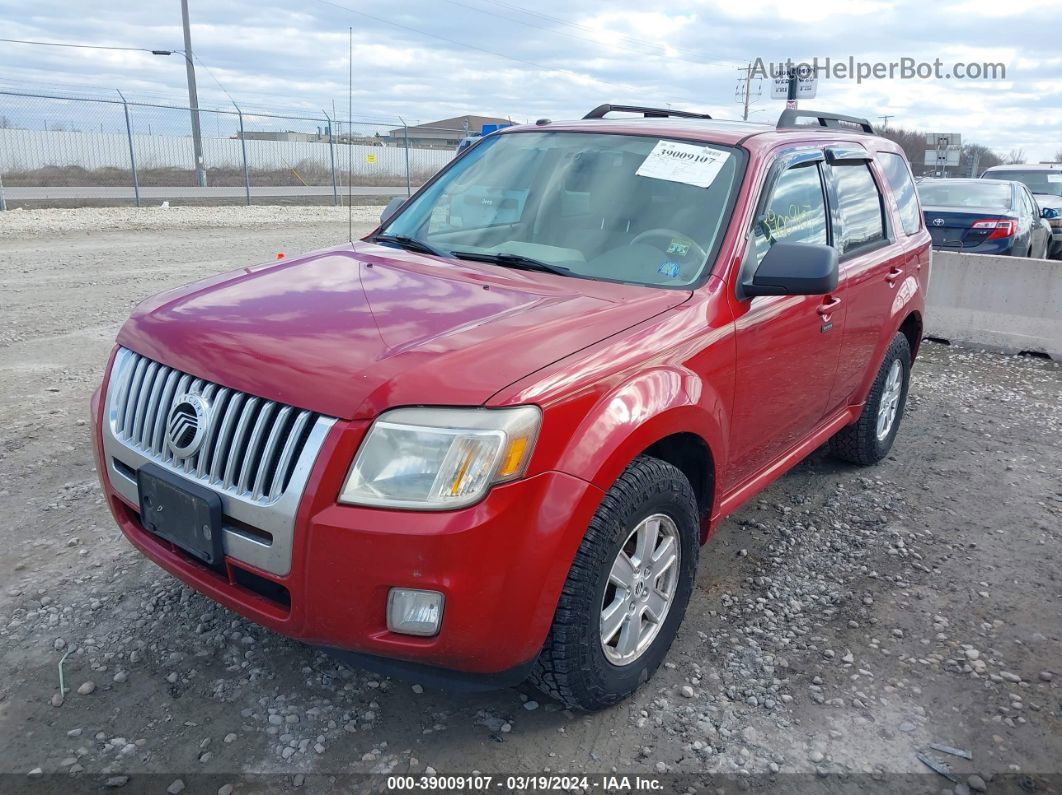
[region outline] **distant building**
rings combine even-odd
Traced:
[[[455,148],[463,137],[479,133],[483,125],[490,124],[508,125],[512,123],[511,119],[471,115],[460,116],[408,127],[409,146],[419,148]],[[406,128],[399,127],[390,130],[386,136],[388,143],[403,145],[407,134]]]
[[[290,131],[258,131],[246,130],[242,133],[242,139],[250,141],[303,142],[320,142],[327,143],[329,139],[329,127],[320,127],[317,132],[313,133]],[[334,142],[338,144],[350,144],[382,146],[385,140],[379,136],[365,135],[352,135],[344,133],[335,135]],[[240,139],[241,133],[237,131],[234,137]]]
[[[290,131],[261,131],[245,130],[242,134],[244,140],[295,142],[319,142],[328,140],[327,133],[320,130],[316,133],[310,133]],[[236,137],[240,139],[241,133],[237,132]]]

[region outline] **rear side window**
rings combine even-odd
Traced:
[[[1028,191],[1023,191],[1023,195],[1028,212],[1035,218],[1039,216],[1038,206]]]
[[[867,163],[860,161],[853,163],[839,163],[832,167],[835,180],[842,223],[841,236],[835,243],[841,256],[856,250],[884,240],[885,234],[882,199]]]
[[[791,168],[781,174],[774,186],[770,197],[754,229],[755,262],[759,263],[772,245],[780,241],[818,244],[827,245],[827,220],[824,196],[819,168],[814,163]]]
[[[917,232],[921,226],[921,214],[919,210],[915,186],[906,163],[900,155],[894,153],[880,152],[877,157],[897,204],[903,230],[906,235],[911,235]]]

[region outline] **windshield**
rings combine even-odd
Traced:
[[[530,258],[585,278],[682,287],[698,280],[722,236],[736,182],[739,158],[734,148],[641,136],[555,132],[531,132],[491,136],[483,140],[385,226],[384,234],[412,237],[444,252],[500,255],[500,265],[519,257]]]
[[[918,191],[922,204],[941,207],[960,207],[1010,209],[1012,199],[1012,190],[1010,185],[977,182],[973,181],[942,181],[919,183]]]
[[[1005,170],[988,172],[984,174],[984,178],[993,179],[1015,180],[1023,183],[1034,193],[1053,195],[1062,197],[1062,170],[1044,170]]]

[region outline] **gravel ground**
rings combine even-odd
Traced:
[[[293,785],[324,792],[355,773],[569,772],[573,773],[718,774],[714,786],[794,790],[799,786],[939,792],[1057,791],[1062,785],[1062,584],[1058,578],[1062,532],[1062,367],[1050,362],[925,344],[914,378],[907,415],[891,458],[871,469],[856,469],[816,453],[723,524],[705,550],[686,621],[664,668],[628,702],[597,715],[574,714],[526,690],[456,695],[355,670],[241,619],[181,585],[130,549],[104,507],[91,462],[86,407],[120,322],[138,300],[161,289],[224,269],[332,244],[346,237],[346,213],[328,208],[252,208],[142,210],[22,211],[0,216],[0,508],[7,519],[0,527],[0,772],[10,787],[49,783],[56,789],[111,783],[158,792],[282,789]],[[955,782],[928,770],[917,753],[949,764]],[[375,210],[355,208],[358,235],[371,227]],[[928,748],[931,742],[968,750],[970,761]],[[59,696],[57,664],[65,656],[66,696]],[[680,791],[700,783],[687,777],[673,782]]]

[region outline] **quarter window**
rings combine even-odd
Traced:
[[[827,244],[827,216],[820,172],[815,163],[791,168],[780,175],[772,191],[770,198],[756,223],[754,231],[754,242],[757,265],[772,245],[780,241],[819,244]]]
[[[885,234],[882,198],[867,163],[862,161],[854,163],[840,163],[833,166],[842,223],[842,235],[835,244],[841,256],[854,250],[885,240]]]
[[[911,235],[917,232],[921,226],[921,217],[914,183],[911,177],[909,169],[902,156],[888,152],[880,152],[877,157],[897,204],[903,230],[906,235]]]

